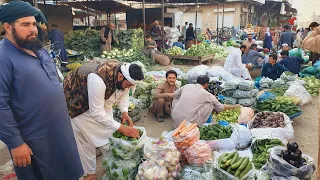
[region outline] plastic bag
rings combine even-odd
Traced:
[[[282,79],[278,78],[280,79],[278,79],[274,81],[273,82],[271,86],[273,88],[280,88],[285,86],[286,84],[286,82]]]
[[[254,110],[252,108],[246,107],[241,107],[240,117],[239,115],[238,119],[238,123],[241,124],[246,124],[253,119],[254,115]]]
[[[214,180],[238,180],[240,179],[227,172],[219,167],[218,166],[218,160],[219,158],[222,154],[218,152],[215,152],[214,155],[215,156],[213,172],[214,176]],[[246,175],[243,176],[241,180],[254,180],[254,171],[255,173],[254,167],[253,169],[249,171]]]
[[[187,75],[189,82],[195,82],[193,81],[197,82],[196,81],[199,76],[206,75],[208,70],[209,70],[209,67],[205,65],[198,65],[200,66],[196,66],[191,69],[187,72]]]
[[[307,161],[307,165],[297,168],[293,166],[288,163],[281,157],[280,158],[281,152],[281,151],[285,149],[285,147],[275,147],[271,149],[271,150],[269,158],[267,165],[269,172],[270,175],[272,179],[311,179],[312,176],[315,170],[315,166],[313,158],[307,155],[303,154],[302,153],[302,158],[303,158]]]
[[[275,99],[276,98],[272,93],[268,92],[265,92],[262,94],[257,98],[259,102],[263,102],[263,101],[271,99]]]
[[[232,97],[236,90],[222,90],[222,92],[221,92],[224,96],[231,97]]]
[[[165,139],[160,140],[151,138],[147,138],[147,140],[144,146],[144,157],[160,165],[168,168],[172,166],[176,166],[179,165],[180,152],[178,150],[175,146],[174,143]]]
[[[145,161],[139,165],[138,172],[138,173],[135,179],[138,180],[142,180],[146,179],[151,180],[165,180],[168,178],[168,174],[169,174],[166,168],[162,166],[158,165],[151,161],[147,160]]]
[[[207,71],[208,75],[208,76],[213,77],[220,77],[225,81],[229,81],[235,78],[235,76],[229,72],[224,69],[224,67],[220,66],[213,66]]]
[[[221,150],[240,149],[247,148],[249,145],[251,141],[251,137],[250,130],[248,129],[244,126],[236,124],[233,124],[231,125],[232,129],[232,133],[230,137],[230,138],[214,140],[207,140],[209,141],[200,140],[209,144],[211,148],[212,151]]]
[[[17,179],[12,160],[9,160],[8,162],[1,166],[0,167],[0,176],[2,180],[15,180]]]
[[[255,104],[256,100],[255,98],[248,98],[246,99],[238,99],[238,104],[243,105],[241,106],[249,107]]]
[[[213,179],[213,167],[214,161],[212,160],[210,160],[206,162],[205,165],[201,166],[191,166],[189,165],[184,167],[184,168],[182,171],[182,180],[206,180]]]
[[[230,97],[226,97],[225,101],[225,105],[226,104],[234,105],[238,103],[236,102],[239,101],[235,98]]]
[[[140,154],[138,153],[134,155],[131,159],[127,160],[120,159],[116,158],[110,153],[109,152],[106,156],[102,161],[103,166],[106,168],[106,173],[103,177],[102,179],[105,180],[111,180],[130,179],[134,179],[138,171],[138,167],[141,161]]]
[[[130,159],[133,157],[142,150],[143,147],[146,140],[146,131],[144,127],[137,127],[135,126],[133,127],[143,132],[140,138],[136,141],[129,141],[118,138],[116,138],[112,136],[110,139],[110,146],[112,153],[114,157],[118,157],[124,159]]]
[[[285,93],[284,96],[295,96],[301,98],[301,102],[300,105],[302,105],[302,106],[307,104],[311,102],[312,101],[312,97],[308,91],[304,88],[304,86],[298,83],[293,83]]]
[[[295,81],[297,79],[298,75],[293,73],[289,71],[286,71],[282,73],[280,77],[280,78],[286,82],[291,81]]]
[[[258,89],[253,89],[248,91],[246,90],[242,90],[239,89],[235,90],[232,96],[234,98],[249,98],[256,97],[259,91]]]
[[[273,80],[272,79],[263,77],[260,81],[260,86],[263,88],[270,88],[273,82]]]
[[[224,84],[224,89],[229,90],[233,90],[237,89],[239,84],[241,81],[237,79],[232,80],[228,81]]]
[[[211,149],[210,145],[204,142],[198,141],[190,147],[185,151],[185,155],[189,163],[189,164],[198,166],[200,165],[204,165],[207,160],[211,159]]]
[[[280,127],[276,128],[252,128],[252,124],[256,116],[249,122],[248,123],[248,128],[250,129],[252,136],[252,138],[265,139],[271,139],[275,138],[288,141],[293,140],[294,136],[294,130],[292,125],[292,121],[290,119],[285,113],[280,113],[283,114],[284,118],[285,127],[283,128]]]
[[[244,90],[248,91],[253,89],[254,87],[254,82],[253,81],[245,80],[243,81],[241,81],[238,85],[238,86],[240,90]]]

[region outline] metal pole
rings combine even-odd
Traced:
[[[38,8],[38,4],[37,0],[33,0],[33,3],[34,7]]]
[[[161,52],[164,52],[164,0],[162,0],[162,31],[161,29],[162,33],[162,41],[161,48]]]
[[[97,10],[95,10],[95,28],[96,30],[98,25],[98,21],[97,17],[98,15],[97,14]]]
[[[144,35],[144,40],[146,36],[146,22],[145,15],[146,17],[145,10],[145,0],[143,0],[143,25]],[[146,45],[146,41],[144,41],[144,45]]]
[[[219,42],[219,4],[217,4],[217,45]]]
[[[222,28],[221,26],[222,30],[224,29],[224,9],[225,11],[224,7],[225,7],[223,4],[223,8],[222,11],[223,9],[222,14]],[[223,32],[223,31],[222,31],[222,32]]]
[[[48,25],[47,30],[48,35],[49,33],[49,24],[48,15],[47,17],[48,13],[46,4],[46,0],[44,0],[44,5],[45,13],[45,17],[47,21]]]
[[[89,6],[89,1],[87,0],[87,9],[86,7],[87,13],[87,17],[88,25],[87,23],[89,29],[90,26],[90,20],[89,15],[89,11],[88,4]]]
[[[197,23],[198,11],[198,0],[196,2],[196,11],[195,18],[196,16],[195,21],[195,37],[197,37]],[[195,40],[195,44],[197,44],[197,38]]]

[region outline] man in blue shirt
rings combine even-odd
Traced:
[[[288,71],[288,69],[280,64],[281,63],[277,63],[277,55],[275,54],[273,54],[269,56],[269,63],[268,63],[263,66],[261,76],[264,77],[271,78],[269,79],[275,80],[279,78],[283,72]]]
[[[65,47],[64,44],[64,33],[58,29],[58,25],[54,24],[52,26],[53,29],[49,32],[48,38],[50,39],[52,44],[54,44],[54,49],[56,50],[60,50],[60,52],[61,60],[65,62],[68,60],[67,52]]]
[[[294,33],[290,31],[290,29],[289,25],[284,25],[283,27],[283,31],[280,36],[279,42],[278,43],[278,47],[280,47],[284,44],[289,44],[287,45],[291,48],[293,48],[293,44],[295,37],[294,38]]]
[[[2,22],[5,32],[5,37],[0,43],[0,134],[0,140],[7,145],[13,161],[18,179],[27,180],[73,180],[78,179],[83,175],[83,171],[68,113],[65,97],[57,77],[55,66],[47,51],[42,48],[42,43],[38,37],[37,21],[41,20],[46,22],[45,18],[41,17],[40,12],[28,3],[21,1],[13,1],[0,7],[0,21]]]
[[[285,67],[291,72],[295,74],[299,74],[299,73],[301,69],[301,64],[304,64],[304,60],[302,58],[296,57],[289,57],[289,51],[282,51],[280,54],[282,59],[279,63]]]
[[[255,50],[257,48],[257,44],[252,44],[250,49],[246,51],[245,52],[242,56],[242,62],[243,64],[247,64],[251,63],[254,67],[258,67],[259,66],[258,63],[259,58],[260,58],[264,59],[265,57],[264,55]]]
[[[178,42],[174,42],[172,46],[175,47],[173,46],[180,47],[181,49],[185,49],[185,47],[182,42],[183,41],[183,37],[181,37],[183,36],[179,37]]]

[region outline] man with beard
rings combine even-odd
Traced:
[[[174,122],[174,127],[177,127],[184,119],[191,123],[195,123],[200,126],[206,122],[209,118],[212,112],[220,112],[224,110],[238,108],[241,106],[239,105],[226,105],[222,104],[217,100],[215,96],[207,91],[209,84],[209,78],[206,76],[199,76],[197,79],[197,84],[188,84],[178,89],[174,94],[173,106],[172,111],[172,118]]]
[[[224,64],[224,68],[229,72],[234,75],[238,77],[241,77],[246,80],[251,80],[251,77],[249,72],[248,69],[250,69],[254,66],[251,64],[242,64],[242,54],[246,53],[249,50],[246,45],[241,45],[240,48],[236,48],[233,50],[231,52],[227,57]]]
[[[36,179],[57,180],[73,180],[78,179],[83,175],[83,171],[76,145],[75,140],[67,110],[64,94],[58,81],[54,63],[47,52],[42,47],[42,43],[38,38],[38,34],[37,21],[46,22],[45,18],[41,15],[40,11],[31,6],[30,4],[22,1],[13,1],[7,4],[3,4],[0,8],[0,21],[2,22],[5,32],[5,37],[0,43],[0,134],[0,140],[7,145],[13,161],[18,179],[32,180]]]
[[[177,73],[173,70],[168,70],[166,74],[166,81],[162,83],[158,84],[154,97],[154,101],[152,106],[151,106],[150,110],[155,116],[158,122],[163,122],[163,118],[164,114],[171,115],[171,110],[173,97],[174,93],[177,88],[175,84],[177,77]]]
[[[244,45],[248,48],[250,48],[252,44],[256,44],[256,42],[253,38],[253,35],[252,34],[248,34],[248,39],[243,42],[243,46]]]
[[[118,44],[119,43],[114,34],[114,31],[116,28],[115,24],[114,24],[110,22],[107,26],[102,28],[100,32],[100,50],[102,51],[106,51],[110,52],[112,48],[112,45]]]
[[[123,64],[114,60],[109,60],[101,63],[88,63],[83,65],[74,72],[67,75],[64,81],[64,89],[71,118],[72,125],[76,138],[78,149],[83,167],[86,175],[85,180],[89,180],[96,179],[95,171],[96,169],[96,148],[99,146],[104,154],[108,149],[108,145],[109,139],[116,130],[129,137],[139,138],[139,131],[132,127],[133,123],[128,114],[129,100],[129,95],[130,87],[135,86],[138,82],[144,78],[141,67],[135,64]],[[128,122],[129,126],[122,125],[113,119],[113,111],[112,107],[114,103],[117,103],[122,113],[122,122]]]

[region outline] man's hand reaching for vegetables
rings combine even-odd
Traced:
[[[132,127],[133,126],[133,122],[129,115],[128,116],[128,112],[123,112],[122,115],[122,124],[125,124],[123,123],[128,122],[129,126]]]
[[[121,125],[119,129],[118,130],[119,132],[128,137],[131,137],[139,139],[140,138],[139,131],[136,129],[132,127]]]

